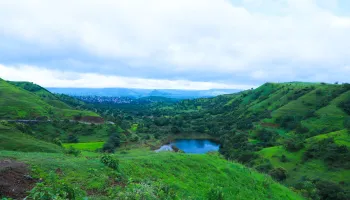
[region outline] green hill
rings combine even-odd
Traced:
[[[305,146],[299,150],[294,152],[289,151],[282,146],[277,146],[265,148],[259,151],[259,155],[261,155],[263,159],[268,159],[273,167],[282,167],[288,170],[289,176],[286,180],[287,185],[294,185],[296,184],[305,177],[316,179],[320,179],[331,180],[338,183],[344,183],[344,186],[348,187],[346,184],[348,183],[350,175],[350,170],[348,166],[339,167],[337,163],[342,162],[346,163],[349,158],[345,158],[338,153],[339,157],[334,160],[330,163],[322,156],[315,157],[314,159],[309,159],[305,160],[305,152],[312,146],[317,144],[325,139],[333,139],[336,145],[343,145],[350,149],[350,138],[347,130],[343,130],[319,135],[310,138],[306,140]],[[323,151],[327,151],[331,153],[329,148],[322,146]],[[328,152],[322,152],[322,150],[316,150],[325,155]],[[280,159],[283,155],[286,159]]]
[[[155,102],[146,107],[136,104],[131,107],[110,103],[93,104],[87,105],[69,96],[55,95],[34,84],[22,82],[8,82],[0,80],[0,100],[1,109],[0,118],[12,119],[46,117],[50,119],[72,119],[76,116],[97,116],[97,114],[78,110],[85,106],[95,110],[102,116],[115,123],[98,124],[87,124],[58,120],[48,123],[23,125],[23,130],[14,125],[8,127],[2,126],[4,141],[11,141],[0,152],[0,159],[12,159],[29,164],[33,170],[33,175],[44,178],[44,183],[50,186],[40,188],[40,183],[33,191],[43,192],[56,187],[50,177],[54,174],[62,181],[58,185],[69,184],[84,196],[88,196],[92,199],[243,199],[302,199],[294,191],[309,199],[331,200],[344,200],[349,198],[350,177],[350,84],[303,83],[299,82],[283,83],[267,83],[256,89],[228,95],[166,103]],[[220,142],[220,155],[214,154],[196,155],[177,153],[156,153],[150,150],[174,138],[198,138],[210,138]],[[59,147],[36,139],[48,141],[58,139],[66,143],[66,154],[58,153],[42,153],[60,151]],[[98,151],[106,145],[112,145],[112,149],[118,147],[115,153],[107,157]],[[16,133],[13,138],[8,137],[10,132]],[[83,151],[81,156],[77,148]]]
[[[0,119],[56,119],[60,120],[67,119],[73,119],[77,116],[82,117],[99,117],[99,115],[91,111],[77,110],[63,102],[56,96],[45,89],[39,86],[32,83],[24,82],[7,82],[1,79],[0,80]]]
[[[62,152],[63,150],[62,148],[54,144],[46,142],[36,139],[33,137],[23,133],[15,128],[11,126],[7,126],[3,125],[0,122],[0,151],[5,150],[17,151],[19,150],[23,152],[49,152],[53,153]]]
[[[138,133],[166,135],[170,133],[176,138],[176,133],[183,137],[196,135],[208,135],[212,138],[221,141],[220,153],[230,160],[235,160],[264,173],[269,174],[282,183],[305,192],[305,197],[327,199],[327,194],[321,193],[326,187],[333,189],[327,193],[334,195],[331,199],[347,199],[349,195],[350,183],[350,148],[348,144],[350,127],[350,84],[334,84],[292,82],[290,83],[267,83],[253,90],[249,90],[234,94],[224,95],[216,97],[181,101],[170,106],[156,106],[146,117],[152,116],[152,120],[144,120],[138,124]],[[310,188],[314,188],[315,193],[319,197],[313,196]],[[133,113],[124,111],[131,115]]]
[[[147,200],[160,199],[197,199],[195,200],[217,199],[218,194],[223,194],[224,199],[250,200],[251,199],[286,199],[295,200],[303,198],[281,185],[275,182],[270,177],[258,173],[239,164],[229,162],[221,158],[217,155],[191,155],[171,153],[154,153],[147,149],[137,149],[115,154],[112,156],[119,159],[119,174],[115,171],[103,165],[100,161],[100,155],[92,153],[84,153],[84,156],[75,157],[62,154],[22,153],[17,153],[6,151],[0,151],[0,159],[13,159],[30,164],[32,166],[40,166],[40,168],[35,167],[34,174],[38,175],[46,180],[50,176],[49,171],[58,172],[61,181],[66,181],[83,190],[90,199],[143,199]],[[210,194],[212,198],[208,198]]]

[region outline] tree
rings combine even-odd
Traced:
[[[120,136],[116,133],[112,133],[114,134],[111,134],[108,140],[104,145],[102,150],[105,152],[113,153],[114,152],[116,148],[120,146]]]
[[[344,121],[344,127],[348,129],[350,133],[350,117],[347,117]]]
[[[316,183],[316,187],[318,190],[321,197],[321,200],[344,200],[349,199],[349,193],[348,195],[344,189],[343,189],[337,184],[333,182],[322,180],[317,182]]]
[[[289,151],[290,152],[294,152],[298,151],[303,148],[304,148],[304,143],[303,139],[298,136],[294,136],[285,140],[283,146],[284,144],[285,149]]]
[[[270,169],[269,175],[274,178],[274,179],[278,181],[282,181],[286,179],[287,177],[287,170],[281,167],[276,167],[278,168],[275,168],[271,170]]]
[[[270,131],[266,129],[259,129],[256,133],[256,138],[265,144],[265,146],[269,146],[273,145],[274,141],[275,142],[278,135],[274,132]]]
[[[78,136],[72,135],[74,134],[69,134],[67,140],[68,143],[78,143],[79,141],[77,137]]]
[[[171,133],[175,134],[179,134],[181,131],[177,126],[173,126],[172,128],[171,126]]]

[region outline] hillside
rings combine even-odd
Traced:
[[[25,152],[46,152],[53,153],[62,152],[63,150],[62,148],[54,144],[39,140],[29,135],[23,133],[17,129],[8,125],[6,126],[0,123],[0,151],[5,150],[17,151],[19,150]]]
[[[87,117],[100,117],[95,113],[90,111],[78,110],[75,109],[63,102],[56,96],[45,89],[37,85],[31,83],[25,82],[7,82],[1,79],[0,80],[0,119],[55,119],[59,120],[68,119],[73,119],[78,116],[82,118]]]
[[[8,151],[0,151],[0,159],[15,159],[19,162],[27,163],[34,168],[34,177],[41,177],[45,180],[51,180],[52,173],[59,177],[61,182],[71,183],[72,188],[78,187],[75,191],[81,190],[82,197],[86,195],[90,197],[89,199],[143,199],[147,200],[160,199],[216,199],[223,196],[226,199],[237,199],[241,200],[256,199],[288,199],[293,200],[302,199],[301,197],[275,182],[270,177],[260,174],[245,167],[239,164],[229,162],[216,155],[191,155],[171,153],[155,153],[145,149],[134,149],[136,150],[125,151],[113,155],[113,158],[119,158],[119,166],[117,171],[103,165],[100,161],[100,155],[95,153],[85,153],[81,156],[75,157],[62,154],[24,153],[16,153]]]
[[[117,106],[107,108],[102,111],[115,112],[120,109],[127,115],[131,115],[138,124],[137,134],[152,134],[156,137],[173,137],[198,138],[205,137],[221,141],[220,153],[230,160],[235,160],[264,173],[269,174],[277,180],[286,185],[294,187],[298,190],[303,191],[312,188],[317,192],[305,191],[305,197],[327,199],[329,195],[321,192],[326,185],[335,190],[326,192],[333,195],[331,199],[348,199],[350,188],[350,149],[349,145],[350,115],[350,84],[334,84],[292,82],[290,83],[267,83],[253,90],[249,90],[234,94],[224,95],[215,97],[181,101],[172,105],[150,107],[148,112],[136,113]]]
[[[92,104],[86,103],[65,95],[54,95],[41,88],[32,90],[33,85],[25,83],[4,83],[7,89],[12,87],[49,106],[51,100],[59,100],[60,104],[72,108],[88,108],[95,111],[110,122],[98,125],[56,120],[48,123],[26,124],[10,124],[2,127],[5,131],[15,133],[19,136],[10,143],[20,143],[15,148],[8,146],[0,152],[0,159],[12,159],[29,164],[34,169],[34,175],[44,177],[46,184],[53,185],[57,183],[51,180],[52,172],[81,195],[99,199],[122,199],[127,197],[131,199],[270,199],[303,199],[296,192],[308,199],[333,200],[345,200],[349,198],[350,180],[350,135],[350,84],[299,83],[267,83],[256,89],[210,98],[187,100],[124,105],[106,101]],[[155,153],[153,150],[172,140],[181,138],[200,139],[211,139],[220,143],[220,155],[211,153],[200,155],[177,153]],[[66,148],[65,153],[45,153],[62,147],[46,142],[57,142]],[[36,147],[20,142],[30,139]],[[108,157],[100,152],[110,152]],[[41,190],[38,185],[33,191]],[[47,150],[42,146],[48,145]]]

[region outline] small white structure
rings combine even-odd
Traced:
[[[168,145],[164,145],[159,148],[160,149],[155,150],[155,152],[169,151],[173,151],[173,150],[170,144]]]

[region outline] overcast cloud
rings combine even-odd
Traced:
[[[0,78],[12,80],[27,80],[51,87],[127,87],[203,89],[214,88],[246,88],[268,82],[305,81],[350,82],[350,1],[346,0],[171,0],[103,0],[96,1],[88,0],[74,1],[62,0],[58,1],[42,0],[0,0]]]

